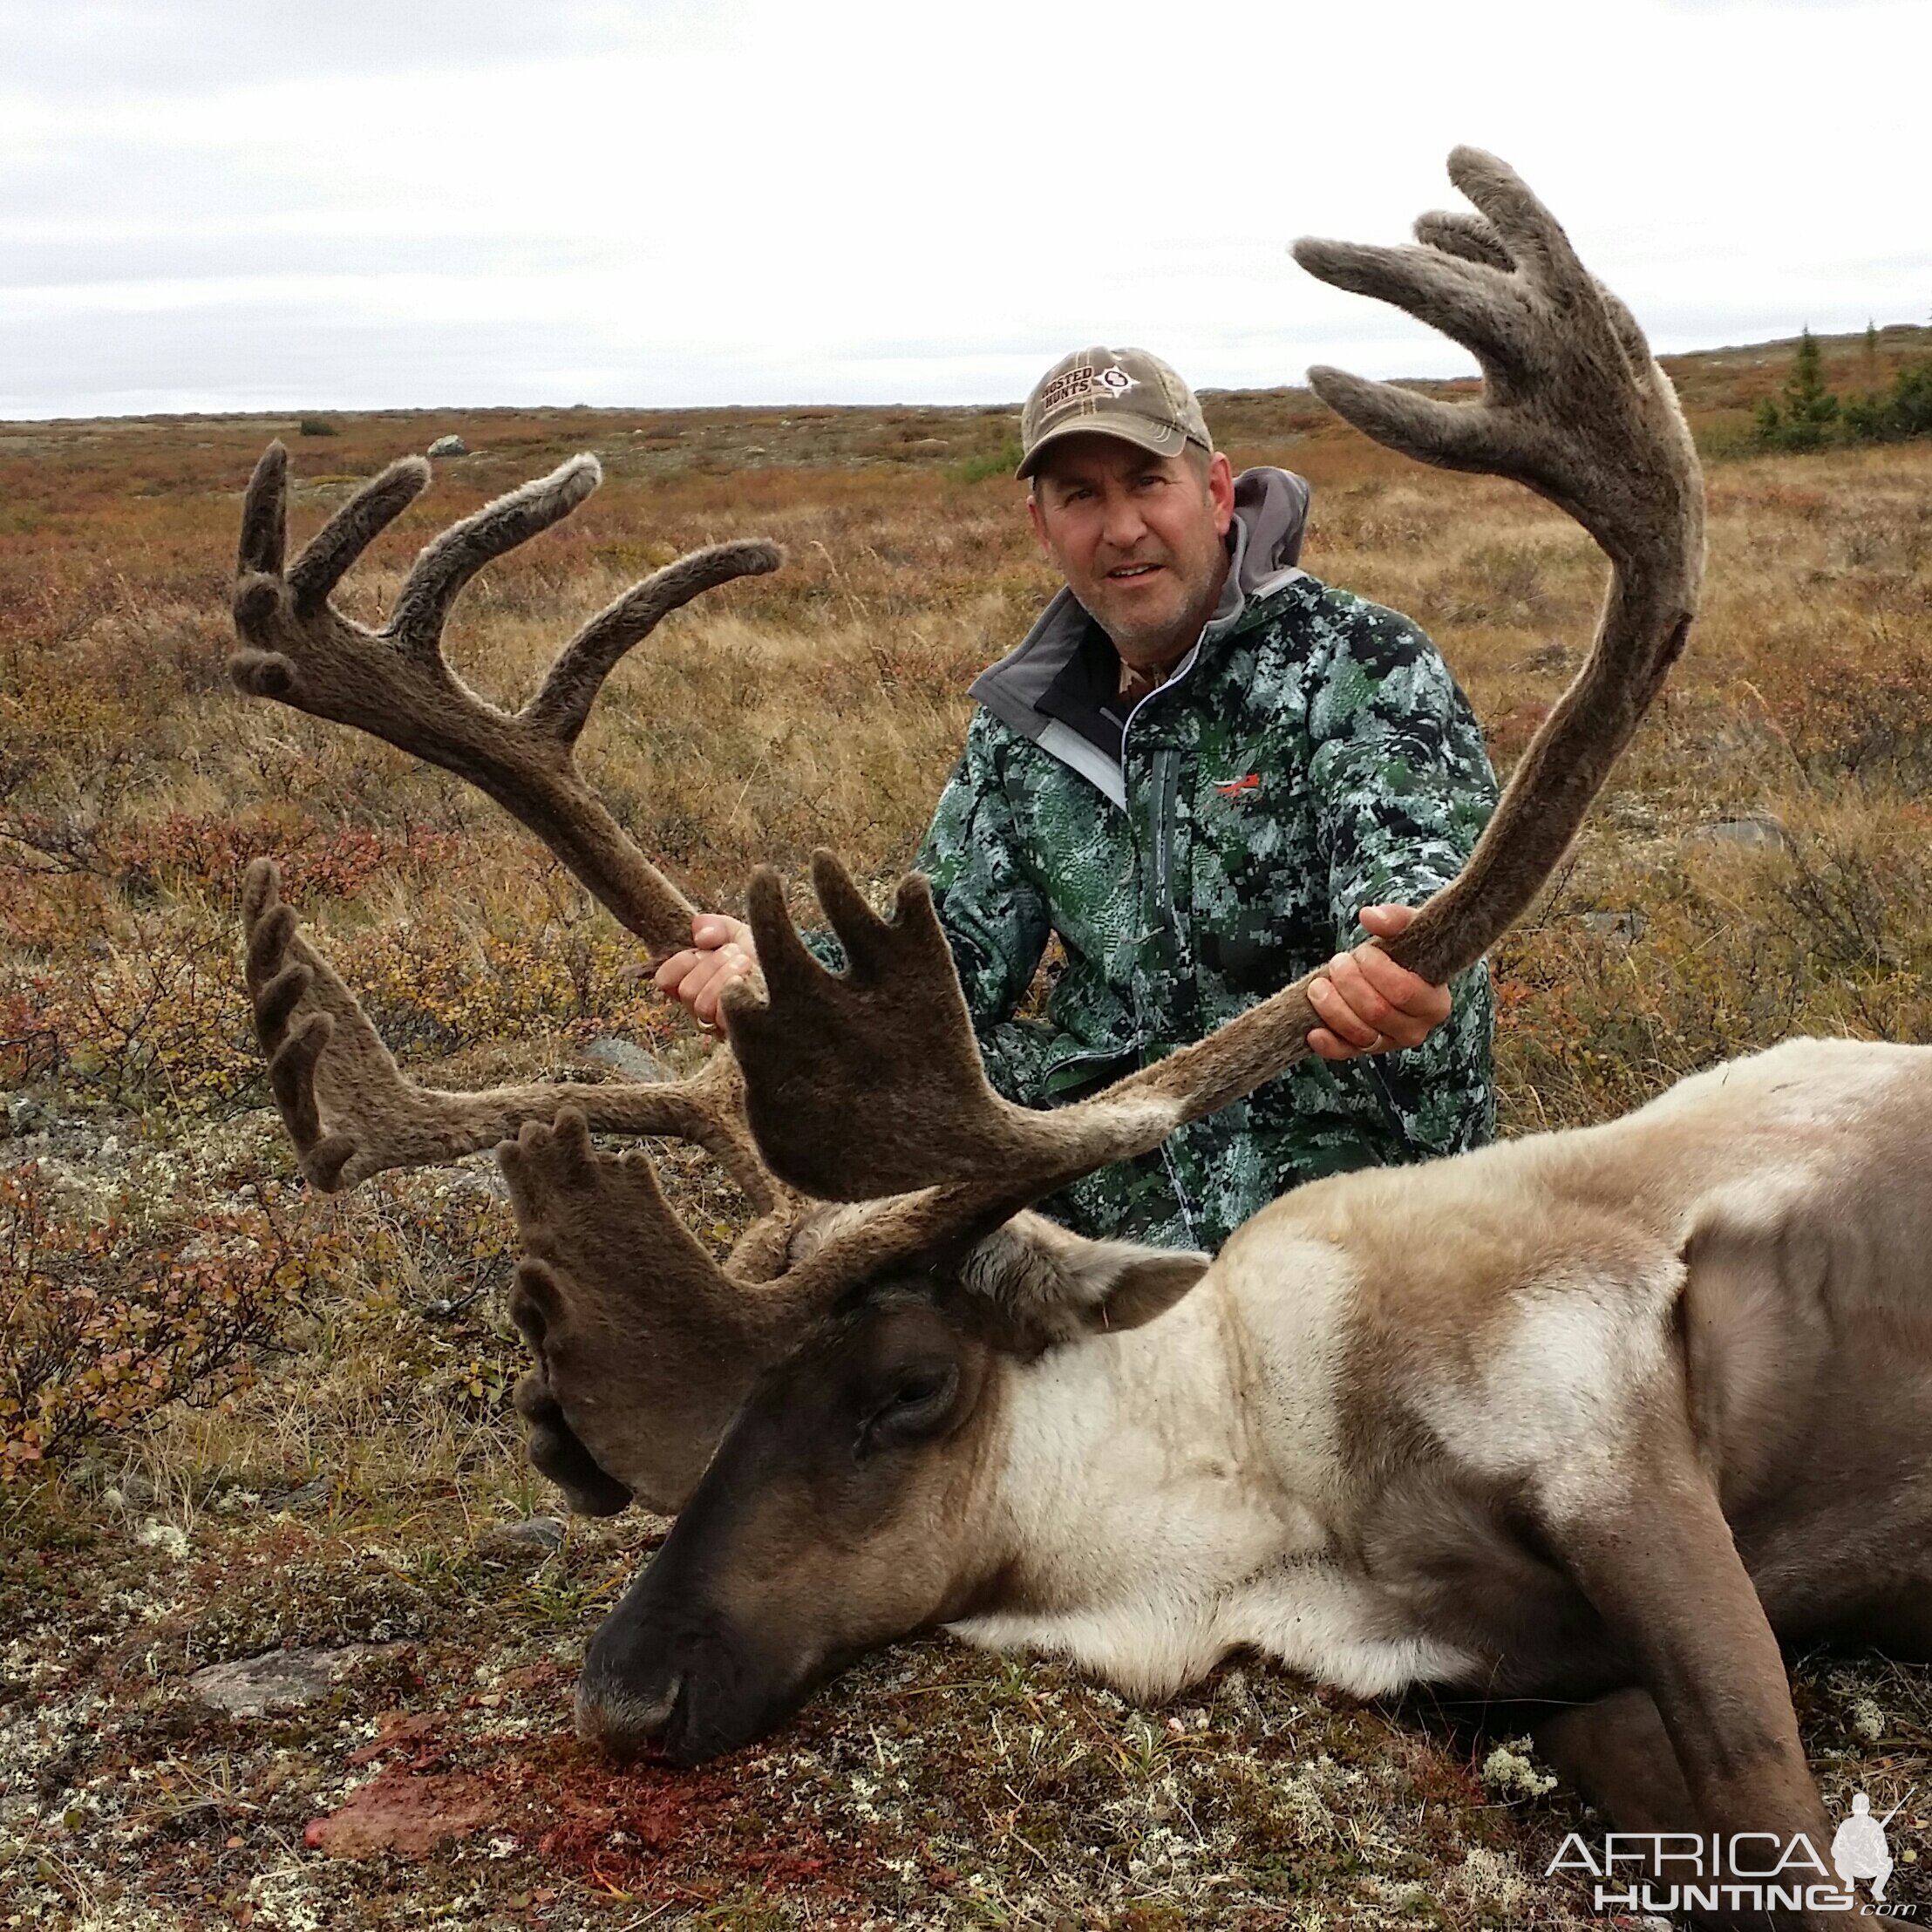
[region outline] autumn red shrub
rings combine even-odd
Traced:
[[[306,1306],[343,1263],[339,1238],[314,1229],[295,1230],[269,1207],[210,1213],[189,1223],[160,1228],[110,1214],[78,1216],[55,1201],[34,1163],[0,1173],[0,1481],[98,1432],[122,1428],[175,1399],[211,1402],[239,1385],[254,1372],[250,1351],[270,1340],[292,1310]]]

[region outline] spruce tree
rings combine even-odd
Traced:
[[[1839,414],[1839,401],[1825,385],[1821,350],[1807,327],[1802,331],[1792,372],[1783,386],[1783,409],[1765,399],[1759,406],[1757,420],[1760,439],[1772,446],[1800,452],[1821,447]]]

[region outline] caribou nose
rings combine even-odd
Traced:
[[[683,1672],[675,1672],[654,1687],[639,1687],[597,1667],[595,1658],[588,1663],[580,1680],[575,1699],[575,1725],[580,1740],[622,1762],[662,1749],[685,1683]]]

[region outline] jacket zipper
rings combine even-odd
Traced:
[[[1178,923],[1173,901],[1171,820],[1178,754],[1170,748],[1156,754],[1151,776],[1154,786],[1153,857],[1157,917],[1164,922],[1161,941],[1164,949],[1175,949]],[[1174,1163],[1171,1138],[1160,1143],[1160,1155],[1188,1242],[1198,1245],[1194,1208]],[[1126,776],[1128,747],[1133,724],[1146,705],[1182,682],[1198,663],[1200,639],[1175,675],[1139,700],[1123,726],[1121,752],[1123,782]],[[1134,1005],[1140,1053],[1144,1053],[1149,1035],[1136,989]]]

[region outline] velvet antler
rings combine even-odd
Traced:
[[[634,587],[586,624],[559,654],[535,697],[516,714],[501,711],[465,684],[441,654],[440,635],[454,597],[484,565],[572,513],[602,480],[595,458],[581,454],[452,527],[423,550],[398,595],[389,625],[378,633],[344,618],[328,601],[337,583],[369,543],[427,484],[428,465],[416,457],[392,465],[344,505],[285,570],[287,455],[277,442],[258,461],[245,501],[234,613],[245,647],[229,659],[230,675],[242,690],[365,731],[474,783],[532,831],[622,923],[661,956],[688,943],[693,908],[635,845],[576,770],[572,752],[600,688],[622,657],[670,611],[714,586],[778,568],[779,548],[763,541],[725,544],[689,554]]]

